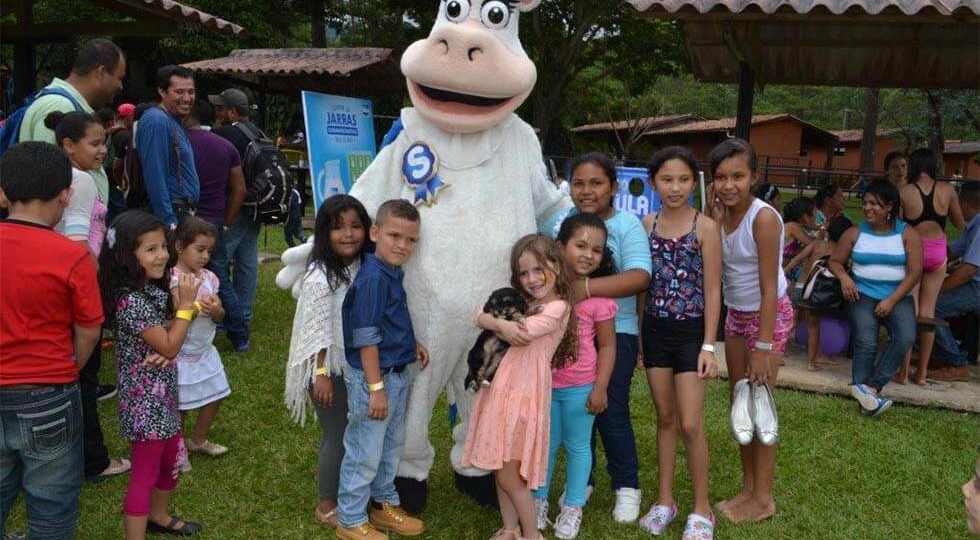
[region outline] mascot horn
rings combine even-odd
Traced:
[[[539,143],[531,127],[513,113],[533,91],[537,70],[521,46],[518,34],[518,14],[535,9],[541,0],[442,0],[430,36],[411,45],[402,56],[401,65],[413,107],[403,109],[375,160],[356,181],[350,194],[359,199],[373,216],[385,200],[400,198],[414,202],[421,210],[421,235],[417,250],[405,267],[404,282],[417,339],[430,350],[431,364],[423,372],[413,365],[414,378],[407,411],[407,439],[396,482],[403,508],[417,513],[427,499],[427,480],[436,454],[427,436],[434,406],[444,388],[457,407],[462,423],[454,427],[451,457],[458,488],[483,504],[496,505],[496,493],[489,472],[459,466],[474,393],[464,389],[467,352],[479,334],[474,317],[492,291],[509,283],[509,251],[518,238],[538,230],[549,230],[573,203],[548,181]],[[302,269],[310,248],[308,244],[287,251],[282,260],[294,262],[277,281],[288,289]]]

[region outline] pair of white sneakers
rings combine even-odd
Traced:
[[[775,404],[769,386],[765,384],[750,384],[749,379],[743,378],[735,383],[730,419],[731,428],[736,441],[743,446],[748,446],[755,437],[764,445],[771,446],[778,441],[778,420]]]
[[[636,521],[639,516],[641,499],[641,490],[633,488],[621,488],[616,491],[616,501],[613,511],[614,521],[621,523],[631,523]],[[554,523],[554,529],[556,538],[568,540],[576,538],[579,532],[582,520],[582,507],[564,505],[565,494],[559,498],[560,513]],[[548,517],[549,511],[549,505],[547,500],[535,499],[537,526],[539,530],[545,530],[552,524]],[[586,503],[593,493],[593,486],[587,486]]]

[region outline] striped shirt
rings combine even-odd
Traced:
[[[852,271],[859,293],[880,301],[891,295],[906,276],[906,254],[902,235],[906,225],[905,221],[897,220],[894,228],[886,233],[877,233],[863,220],[859,225],[859,233],[851,255],[852,263]]]

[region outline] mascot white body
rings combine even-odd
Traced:
[[[433,407],[445,387],[455,401],[462,423],[454,428],[451,458],[459,486],[483,503],[495,501],[491,482],[478,480],[488,472],[460,467],[463,442],[475,393],[464,389],[467,353],[479,334],[473,318],[493,289],[509,284],[509,251],[521,236],[549,227],[572,203],[548,180],[540,146],[532,128],[512,112],[531,94],[537,71],[518,41],[518,14],[535,8],[540,0],[442,0],[435,25],[428,38],[412,44],[403,55],[401,65],[414,108],[405,108],[400,114],[401,132],[383,149],[355,183],[350,194],[359,199],[372,217],[385,200],[400,198],[414,202],[421,211],[420,243],[405,268],[404,283],[417,340],[430,350],[431,364],[423,372],[414,367],[414,379],[407,411],[407,439],[398,474],[402,505],[417,511],[425,502],[425,483],[436,457],[428,436]],[[301,251],[284,255],[284,259],[306,261]]]

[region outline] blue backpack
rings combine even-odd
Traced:
[[[22,106],[12,113],[0,129],[0,157],[4,154],[6,150],[15,145],[19,142],[19,136],[23,119],[30,105],[39,98],[48,95],[56,95],[61,96],[70,101],[76,111],[84,110],[78,102],[68,91],[61,88],[53,87],[45,87],[26,98]]]

